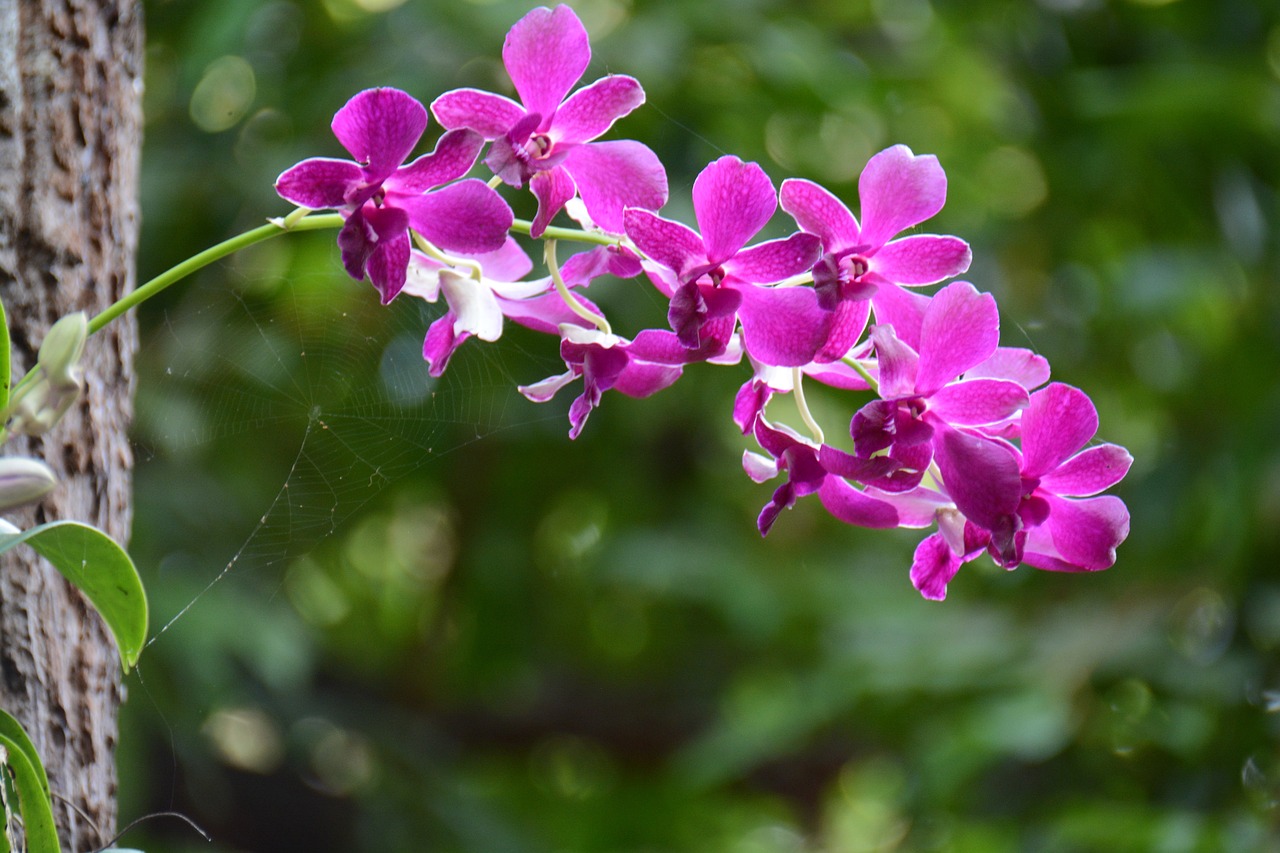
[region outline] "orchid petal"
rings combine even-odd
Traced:
[[[475,279],[447,271],[440,276],[442,290],[452,313],[456,314],[455,329],[459,332],[466,331],[483,340],[491,342],[498,340],[503,330],[503,314],[496,297],[491,289]]]
[[[927,396],[957,378],[967,370],[991,356],[999,342],[999,315],[994,299],[990,294],[980,293],[968,282],[955,282],[935,294],[924,314],[920,336],[920,362],[916,382],[916,391]]]
[[[445,93],[432,102],[431,111],[442,126],[449,130],[463,128],[469,128],[479,133],[487,140],[493,140],[504,135],[527,114],[523,106],[505,97],[477,89],[457,89]]]
[[[772,284],[809,270],[817,260],[821,252],[820,240],[816,235],[798,232],[787,238],[767,241],[742,250],[724,264],[725,271],[739,279],[757,284]]]
[[[1132,457],[1125,448],[1112,444],[1105,444],[1089,448],[1072,457],[1041,477],[1040,487],[1046,491],[1061,496],[1079,497],[1095,495],[1116,484],[1126,475],[1133,461]]]
[[[931,235],[913,235],[901,239],[890,241],[871,258],[871,265],[878,274],[900,285],[924,285],[933,284],[962,273],[969,268],[972,257],[971,249],[966,242],[955,237]]]
[[[931,299],[926,295],[909,291],[882,279],[877,290],[871,298],[871,303],[877,325],[891,325],[900,339],[909,346],[919,351],[923,318]]]
[[[935,456],[947,491],[960,511],[971,521],[988,530],[999,530],[1016,511],[1022,496],[1021,473],[1012,450],[1000,443],[940,425],[934,440]]]
[[[336,113],[332,122],[332,131],[357,162],[367,165],[367,176],[371,183],[381,182],[399,167],[413,150],[427,126],[427,112],[420,102],[401,90],[390,88],[376,88],[363,91],[353,97]]]
[[[898,337],[894,326],[878,325],[872,329],[870,337],[875,346],[878,372],[879,393],[883,399],[897,399],[905,397],[914,396],[917,385],[916,377],[920,358],[909,346]]]
[[[642,143],[626,140],[582,144],[572,150],[562,166],[573,178],[588,213],[596,225],[608,233],[620,234],[626,231],[624,209],[631,207],[656,211],[666,203],[668,190],[665,170],[655,153]]]
[[[1050,376],[1050,366],[1045,358],[1028,349],[1021,348],[999,347],[988,359],[966,371],[964,375],[966,379],[979,378],[988,378],[1005,379],[1017,382],[1030,391],[1047,382]]]
[[[553,124],[556,140],[568,142],[588,142],[605,133],[616,121],[644,103],[645,95],[640,83],[633,78],[625,75],[610,75],[576,91],[564,102],[556,113]]]
[[[929,401],[929,412],[950,424],[959,425],[978,425],[993,424],[1008,418],[1028,404],[1028,395],[1025,389],[1017,383],[998,379],[973,379],[947,385],[932,395]]]
[[[906,145],[895,145],[873,156],[864,169],[859,180],[862,220],[861,242],[872,247],[882,246],[895,235],[930,218],[940,210],[945,203],[946,189],[945,174],[934,155],[915,155]]]
[[[899,519],[898,513],[894,507],[884,501],[868,496],[839,477],[827,476],[818,491],[822,503],[831,515],[843,522],[857,526],[878,529],[898,527]]]
[[[577,189],[571,176],[565,169],[558,167],[550,170],[536,173],[530,181],[530,188],[538,202],[538,209],[530,229],[530,236],[535,239],[540,238],[552,220],[563,208],[565,203],[576,194]]]
[[[857,343],[865,329],[870,311],[870,302],[866,300],[840,300],[831,313],[827,337],[813,360],[820,362],[833,362],[842,359]]]
[[[1057,565],[1051,568],[1080,571],[1095,571],[1108,568],[1115,563],[1116,549],[1128,536],[1131,518],[1123,502],[1114,496],[1105,496],[1073,500],[1049,495],[1050,513],[1047,523],[1031,531],[1026,548],[1027,553],[1032,551],[1041,540],[1037,534],[1047,530],[1051,538],[1053,549],[1068,566]],[[1024,552],[1024,559],[1033,556]],[[1033,566],[1039,563],[1027,559]]]
[[[612,389],[629,397],[638,398],[647,397],[669,386],[679,379],[682,373],[682,367],[663,365],[631,360],[613,383]]]
[[[324,158],[311,158],[298,163],[280,175],[275,184],[276,191],[284,199],[296,205],[313,209],[341,208],[352,202],[351,192],[362,185],[365,179],[364,171],[357,165],[349,161]]]
[[[581,326],[585,326],[589,323],[571,310],[557,293],[548,293],[540,296],[522,299],[507,299],[498,294],[497,301],[503,315],[509,319],[535,331],[556,335],[562,326],[566,324]],[[588,301],[579,297],[583,302]]]
[[[381,237],[367,261],[366,268],[369,279],[381,294],[381,301],[383,305],[389,304],[398,294],[405,284],[411,249],[407,230],[401,230],[388,237]]]
[[[591,54],[587,32],[573,10],[565,4],[552,9],[540,6],[530,11],[513,26],[506,37],[502,51],[504,63],[521,100],[529,112],[538,113],[548,120],[554,114],[566,95],[582,75],[589,63]]]
[[[578,374],[575,370],[571,369],[563,374],[556,375],[529,385],[518,386],[517,390],[524,396],[532,402],[539,403],[546,402],[553,398],[557,392],[566,386],[576,378]]]
[[[468,336],[465,332],[459,336],[455,332],[455,315],[449,311],[432,323],[424,339],[423,356],[429,366],[428,374],[437,378],[443,374],[452,355]]]
[[[963,562],[962,556],[954,553],[940,534],[935,533],[922,540],[915,550],[910,575],[912,583],[925,599],[941,601],[945,599],[947,586],[957,573]]]
[[[442,135],[433,151],[416,159],[411,163],[397,170],[385,183],[388,190],[406,193],[421,193],[464,176],[473,166],[485,140],[475,130],[449,130]]]
[[[693,205],[709,263],[718,265],[732,257],[758,232],[765,226],[776,210],[777,201],[773,184],[758,164],[743,161],[733,155],[726,155],[708,165],[695,180],[693,191]]]
[[[1054,470],[1065,460],[1078,452],[1096,433],[1098,426],[1098,415],[1093,404],[1083,391],[1062,383],[1053,383],[1031,395],[1030,402],[1021,419],[1023,466],[1024,475],[1031,478],[1041,477]]]
[[[831,254],[859,245],[860,229],[856,219],[844,203],[827,190],[815,183],[800,179],[788,179],[782,183],[780,193],[781,207],[791,216],[804,231],[818,235],[821,239],[825,250]]]
[[[406,210],[413,228],[432,244],[448,250],[471,254],[477,254],[499,250],[504,246],[513,218],[510,208],[494,190],[478,179],[467,179],[419,196],[397,196],[396,203]]]
[[[744,345],[751,357],[765,364],[782,367],[797,367],[810,363],[826,337],[828,314],[817,305],[817,299],[812,289],[799,287],[785,288],[767,288],[748,285],[732,288],[743,296],[738,312],[742,327]]]
[[[696,232],[681,223],[660,217],[651,211],[635,208],[627,208],[624,214],[625,232],[640,251],[657,263],[680,274],[686,270],[705,262],[706,257],[702,239]]]

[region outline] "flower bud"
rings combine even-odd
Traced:
[[[53,472],[45,462],[35,459],[15,457],[0,458],[0,510],[6,510],[39,500],[55,486],[57,481]]]
[[[71,386],[80,387],[79,363],[88,333],[88,321],[84,312],[76,312],[59,319],[50,329],[39,349],[38,361],[53,388],[62,390]]]

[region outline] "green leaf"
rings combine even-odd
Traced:
[[[17,790],[27,850],[31,853],[61,853],[53,817],[51,800],[47,791],[44,771],[38,760],[34,764],[27,754],[23,745],[0,733],[0,746],[8,752],[8,764],[12,771]]]
[[[104,533],[88,525],[69,521],[57,521],[14,534],[0,534],[0,554],[21,543],[28,544],[55,566],[63,575],[80,589],[99,612],[114,636],[126,671],[136,664],[145,643],[148,623],[148,608],[142,584],[132,560],[118,544]]]
[[[51,796],[50,789],[46,774],[36,748],[23,728],[17,720],[5,711],[0,710],[0,737],[5,737],[20,747],[22,752],[26,755],[38,773],[40,785],[46,796]]]
[[[11,346],[7,323],[7,319],[2,302],[0,302],[0,411],[7,406],[10,394]]]

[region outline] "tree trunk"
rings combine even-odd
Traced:
[[[44,333],[57,318],[75,310],[95,314],[132,288],[138,219],[136,195],[140,146],[142,26],[140,4],[123,0],[0,0],[0,296],[9,315],[16,378],[31,366]],[[90,851],[105,844],[115,825],[117,711],[122,694],[117,650],[98,615],[53,568],[22,547],[6,554],[0,566],[0,705],[19,719],[31,735],[49,773],[60,836],[65,850]],[[84,358],[86,393],[56,429],[40,439],[13,440],[3,453],[44,458],[59,476],[59,485],[44,503],[11,519],[21,527],[56,519],[80,520],[97,526],[123,544],[130,530],[130,451],[125,431],[131,415],[136,324],[129,315],[89,339]]]

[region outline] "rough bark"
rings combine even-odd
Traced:
[[[46,330],[60,316],[83,309],[91,316],[132,288],[138,219],[136,196],[141,127],[141,9],[127,0],[0,0],[0,294],[8,314],[14,346],[14,377],[29,368]],[[62,844],[67,851],[93,850],[105,843],[115,824],[117,710],[122,697],[117,650],[98,616],[56,571],[22,547],[0,562],[0,704],[27,727],[48,769]],[[90,339],[85,353],[86,393],[57,429],[40,439],[11,441],[4,453],[43,457],[59,475],[60,485],[42,505],[11,518],[21,527],[54,519],[76,519],[98,526],[123,543],[130,529],[130,452],[125,432],[131,413],[136,326],[130,315]]]

